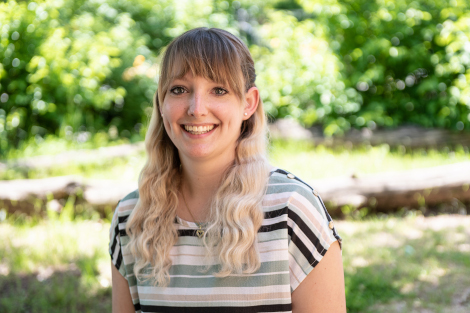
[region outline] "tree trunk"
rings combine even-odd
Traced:
[[[368,207],[371,212],[392,212],[402,207],[417,208],[448,202],[457,199],[462,202],[470,202],[470,161],[448,165],[400,172],[375,174],[358,177],[335,178],[316,180],[310,183],[319,192],[329,211],[334,215],[341,215],[341,207],[347,205],[358,208]],[[26,214],[44,214],[47,204],[59,211],[70,195],[76,195],[79,203],[85,203],[93,207],[102,213],[109,207],[114,208],[119,200],[137,188],[137,182],[123,182],[108,180],[86,180],[77,176],[64,176],[40,179],[0,181],[0,209],[6,209],[9,213],[22,212]]]
[[[426,206],[432,206],[457,199],[462,202],[470,202],[470,162],[463,162],[449,165],[398,172],[376,174],[359,177],[333,178],[313,181],[311,186],[316,187],[324,201],[328,203],[328,210],[336,210],[345,205],[351,205],[357,208],[368,207],[371,211],[380,212],[388,212],[396,210],[402,207],[415,208]]]

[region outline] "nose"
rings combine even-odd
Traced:
[[[197,92],[194,92],[191,96],[187,113],[191,116],[195,117],[199,117],[207,115],[207,109],[206,105],[207,103],[205,100],[203,95]]]

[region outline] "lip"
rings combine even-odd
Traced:
[[[203,123],[199,124],[193,123],[186,123],[184,124],[180,124],[180,126],[184,134],[189,137],[194,139],[199,138],[203,138],[211,135],[214,131],[214,130],[218,128],[219,124],[211,123]],[[195,127],[204,126],[213,126],[211,125],[215,126],[211,130],[205,133],[201,134],[193,134],[187,131],[186,132],[185,126],[197,126]]]
[[[201,124],[191,123],[183,123],[185,124],[180,124],[181,127],[188,126],[198,126],[196,127],[203,126],[212,126],[210,125],[218,126],[218,124],[214,123],[205,123]]]

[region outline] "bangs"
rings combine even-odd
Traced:
[[[172,80],[182,78],[189,72],[194,76],[199,76],[225,86],[229,86],[241,100],[244,92],[244,78],[241,70],[240,57],[236,47],[226,36],[222,36],[218,33],[204,30],[205,31],[194,31],[184,34],[169,45],[164,58],[161,71],[160,82],[161,91],[165,94],[169,84]]]

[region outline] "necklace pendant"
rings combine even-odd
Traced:
[[[198,229],[197,231],[196,229],[196,234],[198,238],[202,238],[204,235],[204,230],[200,229]]]

